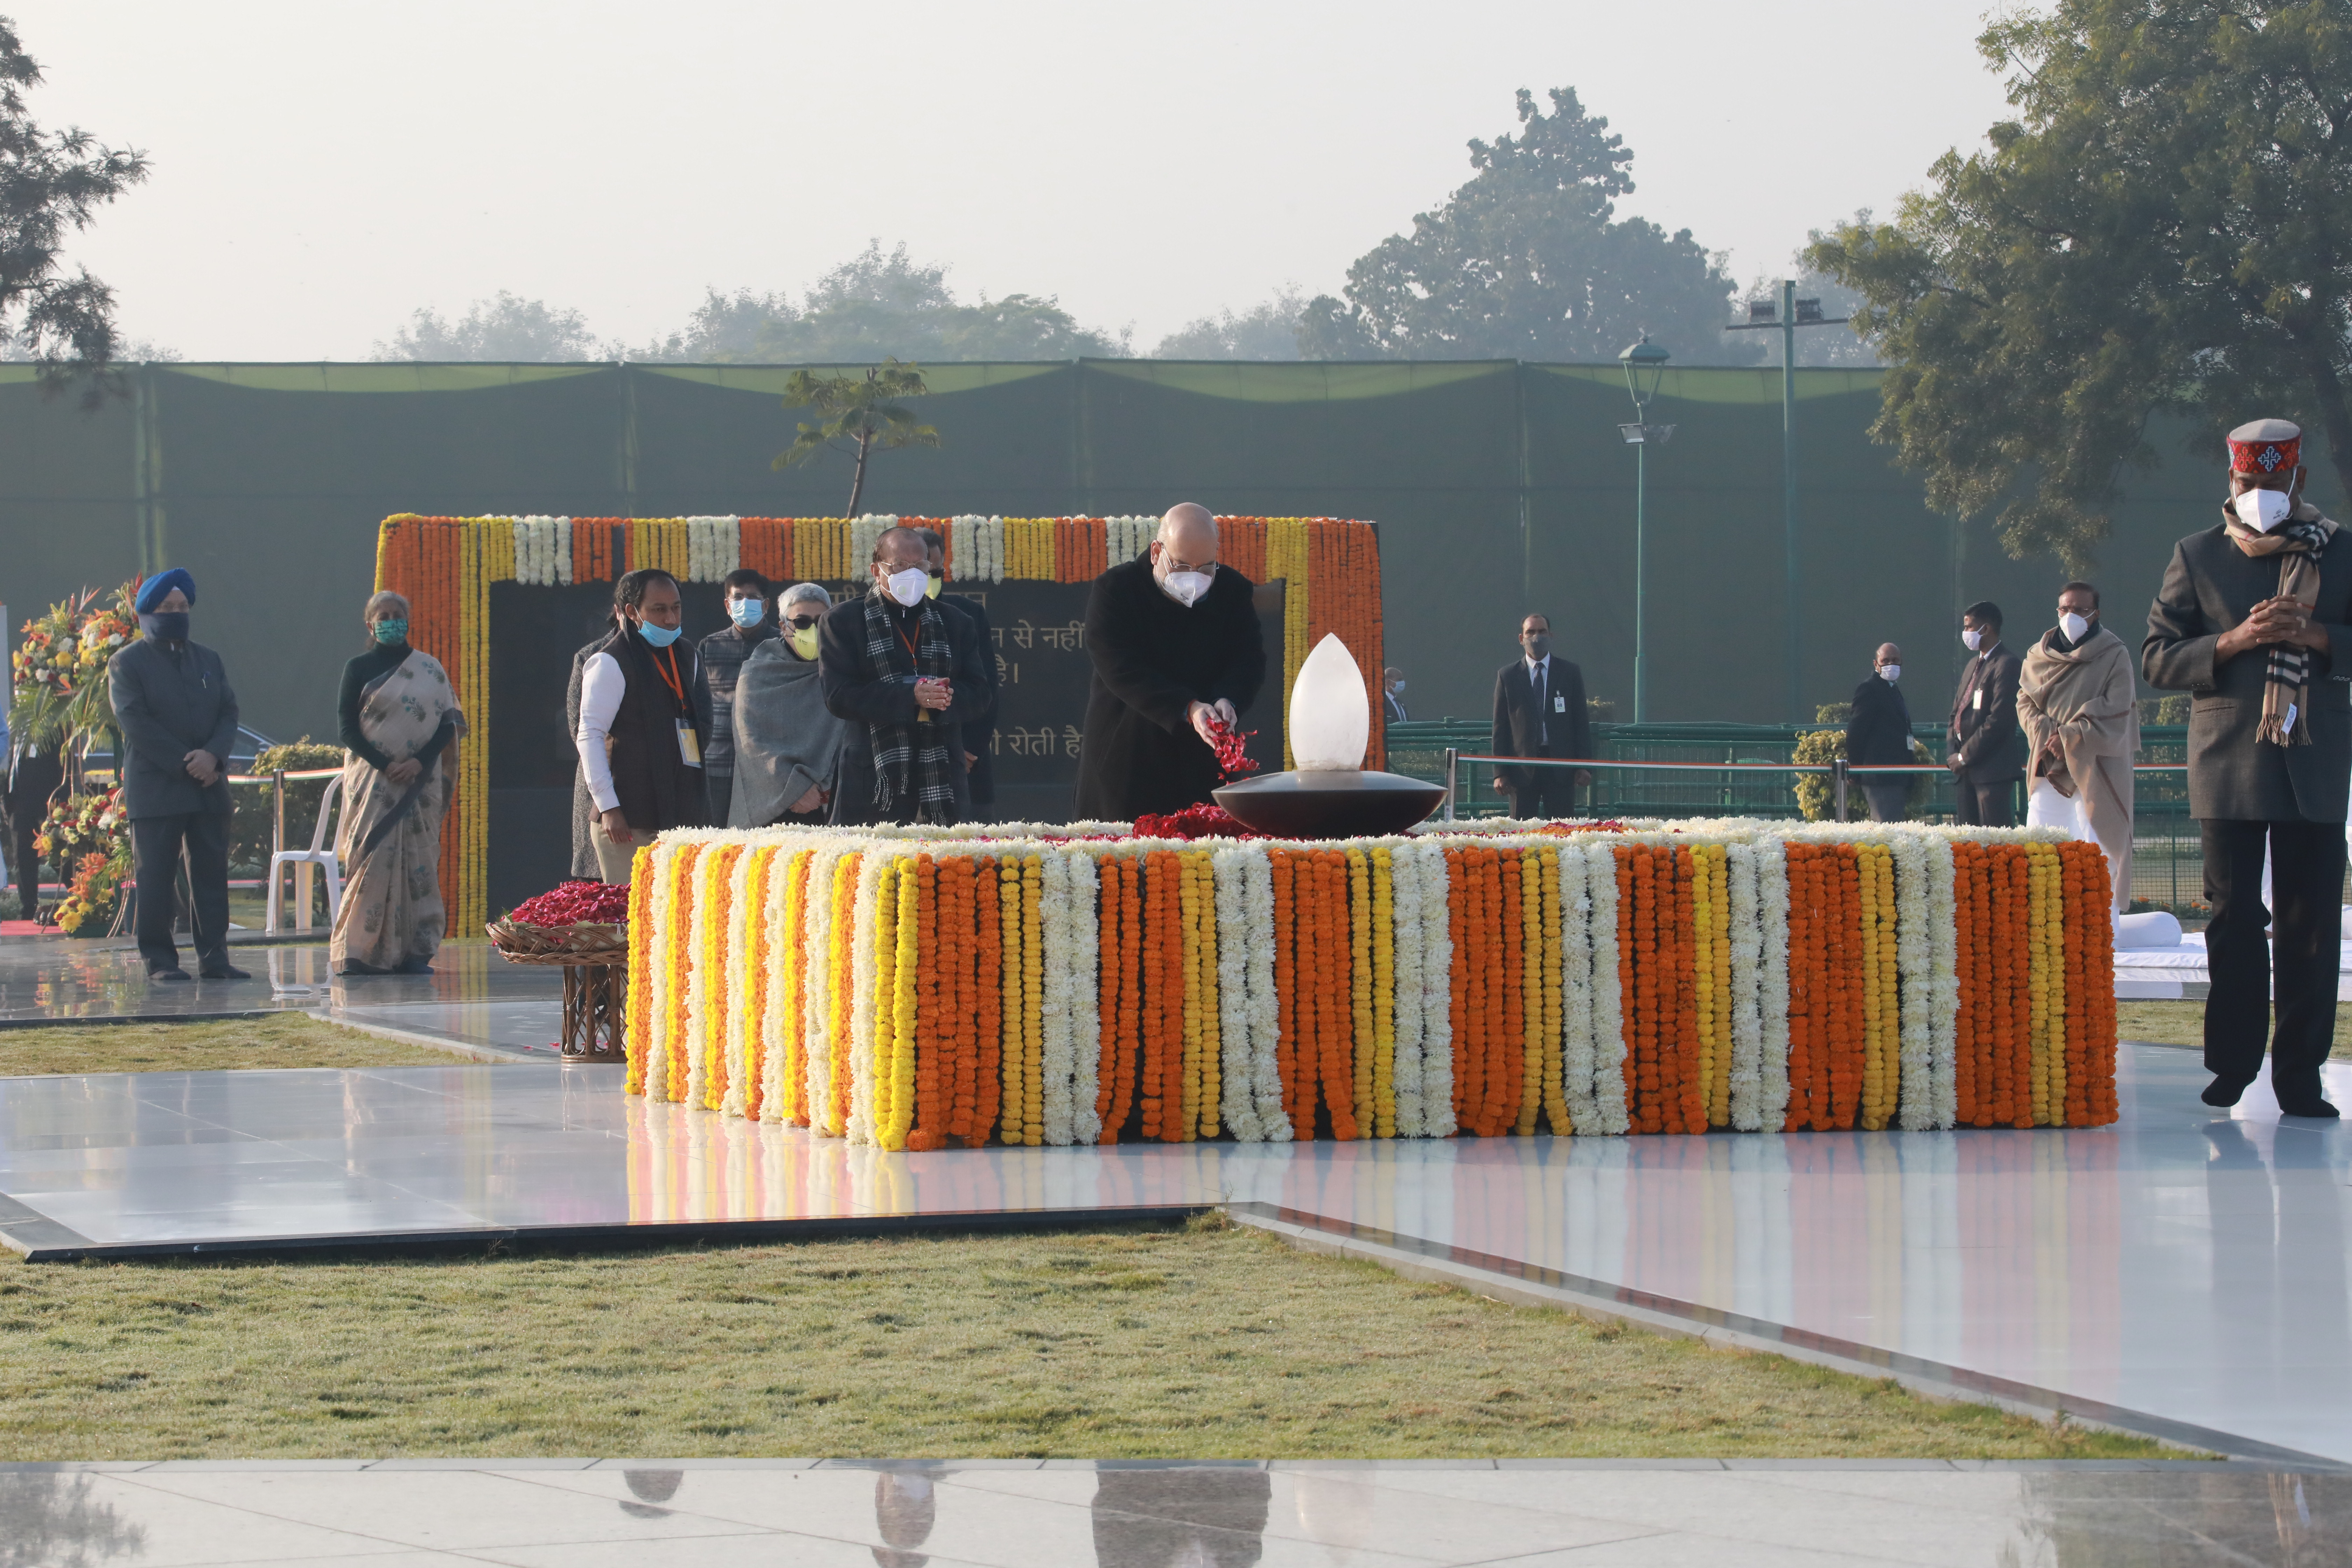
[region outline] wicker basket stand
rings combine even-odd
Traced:
[[[624,1026],[627,981],[627,949],[624,926],[609,924],[579,924],[568,927],[539,927],[500,919],[485,928],[495,949],[509,963],[560,966],[563,971],[563,1014],[562,1058],[565,1063],[625,1063]]]

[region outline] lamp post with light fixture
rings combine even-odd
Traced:
[[[1645,718],[1645,644],[1646,574],[1645,506],[1647,446],[1670,442],[1675,425],[1646,423],[1646,405],[1656,395],[1670,353],[1664,348],[1651,343],[1646,335],[1619,354],[1637,416],[1634,422],[1618,426],[1624,440],[1637,448],[1635,637],[1633,706],[1633,722],[1643,723]]]
[[[1784,539],[1786,560],[1786,626],[1790,724],[1803,724],[1800,585],[1801,582],[1794,419],[1794,351],[1797,327],[1846,323],[1849,318],[1825,318],[1819,299],[1797,300],[1794,280],[1782,280],[1779,299],[1748,301],[1748,321],[1729,325],[1726,330],[1776,330],[1782,335],[1781,374],[1784,425],[1783,451]]]

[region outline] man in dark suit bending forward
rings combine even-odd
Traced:
[[[1522,655],[1497,672],[1490,754],[1534,757],[1588,758],[1591,755],[1589,712],[1581,673],[1576,664],[1553,657],[1548,616],[1537,613],[1524,618],[1520,637]],[[1592,777],[1585,769],[1498,767],[1497,785],[1513,800],[1512,816],[1527,819],[1571,816],[1576,810],[1575,788]]]

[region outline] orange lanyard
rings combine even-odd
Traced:
[[[655,659],[656,670],[677,699],[682,710],[688,706],[677,666],[674,648],[659,650]],[[666,672],[662,668],[660,658],[665,657],[668,659],[669,667]]]

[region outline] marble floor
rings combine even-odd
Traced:
[[[837,1564],[844,1568],[1062,1564],[1139,1568],[1511,1564],[1511,1568],[1663,1568],[1675,1564],[2066,1568],[2337,1563],[2352,1555],[2352,1476],[2240,1467],[1546,1461],[1176,1465],[1011,1461],[879,1465],[805,1461],[277,1462],[0,1468],[0,1560],[34,1564],[363,1564],[370,1568],[488,1563],[563,1568]]]
[[[1120,1146],[891,1153],[625,1096],[617,1067],[435,1068],[0,1079],[0,1239],[35,1258],[273,1248],[306,1242],[677,1239],[873,1229],[922,1223],[1022,1223],[1228,1205],[1305,1241],[1517,1291],[2043,1409],[2051,1406],[2237,1455],[2352,1462],[2352,1134],[2338,1125],[2283,1119],[2260,1085],[2228,1116],[2203,1108],[2195,1053],[2135,1045],[2123,1052],[2118,1126],[2076,1131]],[[2329,1068],[2336,1099],[2352,1104],[2352,1070]]]

